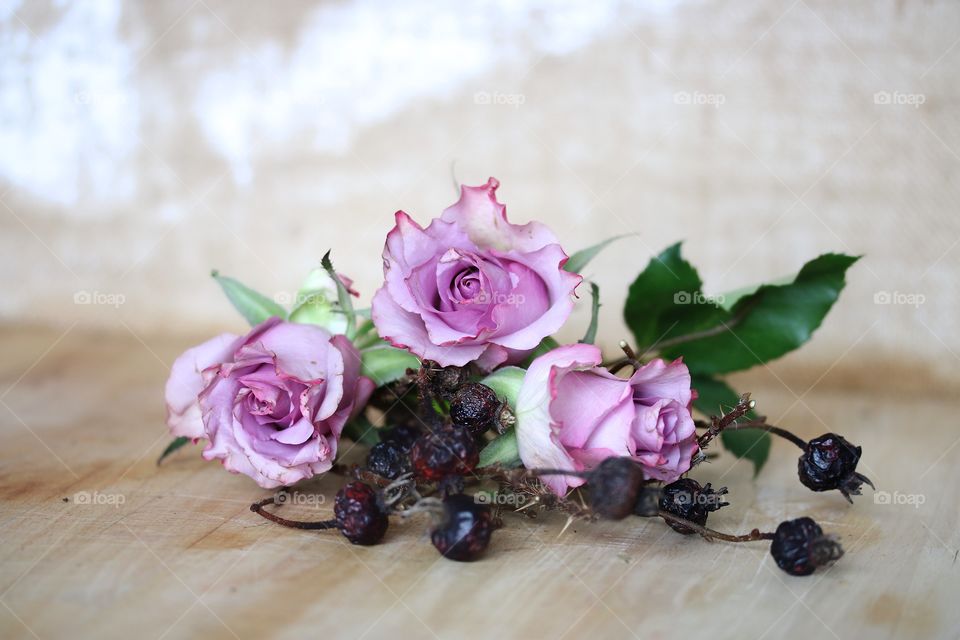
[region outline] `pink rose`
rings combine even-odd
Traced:
[[[609,456],[629,456],[641,464],[648,479],[672,482],[688,470],[697,447],[694,421],[689,410],[694,397],[689,370],[679,359],[671,363],[655,360],[643,366],[628,379],[617,377],[599,365],[602,360],[600,349],[592,345],[578,344],[557,348],[534,360],[525,375],[517,397],[517,434],[520,457],[527,468],[547,468],[577,471],[589,470]],[[584,478],[554,475],[544,477],[545,483],[558,495],[584,483]]]
[[[248,475],[264,488],[284,486],[329,470],[336,454],[339,437],[346,422],[362,410],[375,386],[370,379],[360,376],[360,356],[350,341],[342,335],[333,335],[314,325],[289,323],[272,317],[241,338],[226,333],[182,354],[174,364],[166,389],[168,424],[174,435],[210,440],[202,455],[207,460],[220,459],[228,470]]]
[[[372,301],[372,318],[380,335],[395,346],[405,348],[424,359],[434,360],[443,365],[463,365],[475,360],[485,369],[521,359],[565,323],[573,307],[572,294],[582,278],[561,269],[567,258],[553,233],[539,222],[516,226],[507,221],[505,207],[495,199],[498,181],[492,178],[482,187],[462,187],[460,200],[424,229],[402,211],[396,213],[396,225],[388,235],[383,253],[385,282]]]

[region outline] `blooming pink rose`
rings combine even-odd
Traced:
[[[687,471],[697,447],[695,427],[689,408],[694,397],[688,368],[678,359],[670,364],[658,359],[643,366],[628,379],[617,377],[599,365],[602,360],[600,349],[592,345],[578,344],[557,348],[534,360],[525,375],[517,397],[517,433],[520,457],[527,468],[546,468],[576,471],[589,470],[609,456],[628,456],[640,463],[647,478],[671,483]],[[544,476],[544,481],[558,496],[585,482],[579,476]]]
[[[173,434],[210,440],[202,455],[206,460],[220,459],[228,470],[248,475],[264,488],[282,487],[331,469],[339,438],[345,423],[362,410],[375,386],[370,379],[360,376],[360,356],[350,341],[342,335],[331,336],[326,330],[313,325],[289,323],[272,317],[241,338],[226,334],[185,352],[174,364],[166,389],[168,423]]]
[[[553,233],[537,221],[518,226],[507,221],[505,207],[495,199],[498,181],[492,178],[482,187],[462,187],[460,200],[424,229],[402,211],[396,213],[396,225],[388,235],[383,253],[385,282],[372,301],[372,318],[380,335],[395,345],[447,367],[475,361],[488,370],[509,361],[518,361],[564,324],[574,306],[571,295],[582,278],[561,269],[567,258]]]

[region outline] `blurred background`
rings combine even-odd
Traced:
[[[59,331],[118,332],[147,346],[158,335],[192,338],[244,326],[208,275],[214,267],[282,301],[330,247],[339,270],[355,278],[366,307],[382,276],[379,254],[397,208],[425,224],[456,199],[455,182],[478,184],[495,175],[512,221],[539,219],[554,227],[569,253],[616,234],[636,233],[612,246],[584,274],[602,286],[601,337],[611,352],[626,334],[620,312],[629,282],[664,247],[680,239],[713,294],[788,275],[820,252],[839,251],[867,256],[849,273],[847,290],[810,345],[772,365],[774,376],[901,392],[954,391],[960,381],[960,247],[960,111],[960,4],[949,1],[832,2],[827,0],[437,3],[422,1],[247,2],[208,0],[156,2],[4,0],[0,2],[0,318],[7,326],[50,325]],[[561,336],[576,340],[588,322],[587,297]]]

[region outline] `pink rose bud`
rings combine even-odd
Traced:
[[[226,334],[185,352],[174,364],[166,389],[168,425],[174,435],[210,440],[202,455],[206,460],[219,459],[229,471],[248,475],[265,489],[288,485],[331,469],[344,424],[362,410],[375,386],[370,379],[360,376],[360,356],[354,346],[342,335],[333,336],[321,327],[286,322],[272,317],[241,338]]]
[[[396,213],[396,227],[388,234],[383,254],[385,282],[372,301],[372,318],[380,335],[395,346],[407,349],[422,358],[438,362],[442,366],[462,366],[472,361],[489,370],[503,363],[519,361],[565,323],[573,308],[572,294],[582,278],[562,270],[567,257],[553,233],[539,222],[517,225],[507,222],[505,206],[496,201],[495,192],[499,183],[492,177],[484,186],[461,188],[461,199],[423,229],[402,211]]]
[[[657,359],[643,366],[628,379],[615,376],[600,365],[602,358],[600,350],[593,345],[577,344],[557,348],[534,360],[523,379],[516,402],[517,434],[520,457],[527,468],[563,469],[578,472],[592,469],[611,456],[628,456],[640,463],[647,478],[671,483],[688,470],[697,447],[695,427],[690,410],[693,397],[690,372],[680,360],[670,363]],[[583,477],[551,475],[541,478],[558,496],[584,483]]]

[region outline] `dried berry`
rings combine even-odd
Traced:
[[[366,466],[369,471],[385,478],[393,480],[410,471],[410,458],[407,448],[397,441],[389,440],[375,444],[369,451],[366,462]]]
[[[502,408],[502,404],[494,391],[488,386],[478,383],[469,383],[460,386],[450,402],[450,417],[454,423],[468,428],[475,434],[480,434],[490,428]]]
[[[714,490],[709,482],[702,487],[697,480],[690,478],[683,478],[663,487],[659,504],[659,509],[704,527],[709,513],[728,505],[721,497],[727,493],[727,488],[723,487],[718,490]],[[676,531],[686,536],[697,532],[681,524],[667,520],[667,524]]]
[[[409,451],[415,441],[422,435],[422,431],[417,427],[410,425],[398,425],[393,427],[381,430],[379,436],[381,442],[397,442],[405,451]]]
[[[334,511],[338,527],[343,535],[353,544],[362,545],[372,545],[378,543],[384,536],[388,526],[388,518],[381,508],[375,490],[362,482],[351,482],[339,490],[335,498]]]
[[[630,458],[613,456],[605,459],[587,475],[587,486],[591,509],[599,516],[608,519],[619,520],[625,518],[633,512],[644,479],[642,467]]]
[[[842,557],[843,549],[836,541],[824,535],[820,526],[811,518],[802,517],[794,520],[782,522],[777,528],[771,546],[771,553],[779,568],[792,575],[800,576],[812,574],[817,567],[824,566]]]
[[[418,384],[425,387],[429,394],[446,400],[450,400],[458,388],[469,380],[469,372],[466,368],[453,366],[442,367],[434,361],[424,360],[418,375]]]
[[[800,481],[813,491],[825,491],[838,489],[848,501],[852,502],[851,495],[860,495],[862,483],[874,486],[868,478],[855,471],[863,449],[853,445],[839,435],[828,433],[812,440],[808,443],[798,463],[798,470]]]
[[[463,475],[472,472],[479,462],[479,452],[473,437],[467,429],[456,425],[444,425],[418,439],[411,448],[410,455],[414,473],[418,479],[426,481],[439,481],[450,476]]]
[[[473,497],[461,493],[448,496],[443,500],[443,514],[440,524],[431,531],[431,540],[436,549],[448,559],[465,562],[477,560],[488,547],[492,533],[496,526],[491,509],[488,505],[477,503]]]

